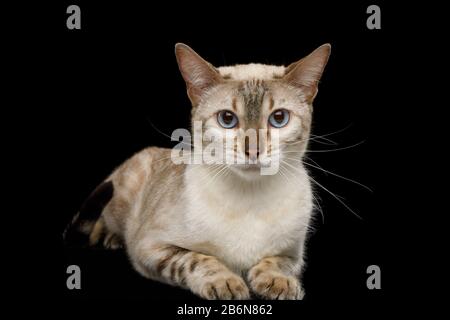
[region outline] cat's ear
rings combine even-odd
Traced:
[[[290,85],[301,88],[308,102],[312,102],[317,93],[318,88],[318,84],[328,60],[331,49],[331,44],[324,44],[302,59],[290,65],[286,69],[286,73],[283,80],[289,83]]]
[[[187,88],[187,92],[193,106],[196,106],[199,102],[202,96],[208,89],[221,82],[222,78],[218,71],[209,63],[202,58],[193,50],[188,46],[178,42],[175,47],[175,53],[180,71],[186,83]]]

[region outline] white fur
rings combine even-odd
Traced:
[[[273,175],[254,175],[254,171],[236,166],[221,166],[197,165],[177,166],[169,161],[170,150],[151,148],[142,152],[111,176],[115,189],[114,199],[104,210],[103,215],[107,228],[125,240],[127,251],[136,270],[148,277],[189,287],[194,292],[206,298],[225,298],[230,294],[236,298],[249,298],[249,293],[242,277],[246,276],[252,290],[267,298],[301,298],[303,295],[298,277],[302,269],[305,242],[313,208],[312,191],[308,175],[300,160],[305,151],[311,123],[312,101],[316,92],[316,86],[329,55],[329,46],[322,46],[296,66],[291,76],[280,81],[267,81],[258,128],[267,129],[271,111],[281,108],[290,111],[289,125],[275,130],[281,141],[285,142],[284,148],[271,145],[273,154],[290,167]],[[206,128],[218,134],[227,131],[217,125],[216,112],[233,107],[239,119],[245,119],[244,99],[239,93],[237,80],[259,85],[260,80],[280,79],[285,73],[285,67],[254,64],[218,68],[220,74],[235,81],[216,82],[218,74],[191,49],[184,45],[177,45],[176,51],[180,68],[188,86],[188,92],[194,106],[193,121],[203,121],[204,126],[194,130],[194,138]],[[244,156],[244,146],[236,142],[236,156]],[[189,267],[188,271],[181,280],[180,274]],[[312,86],[305,94],[304,84]],[[216,294],[207,289],[213,284]],[[297,159],[289,159],[290,154],[295,154]],[[182,254],[172,251],[181,248]],[[261,147],[263,159],[265,148]],[[247,125],[242,120],[242,129]]]
[[[188,167],[185,174],[185,180],[189,181],[186,196],[181,199],[184,203],[185,213],[182,225],[182,233],[177,225],[167,236],[172,237],[171,241],[184,234],[177,244],[192,250],[198,250],[197,244],[208,242],[215,248],[215,252],[203,252],[216,256],[236,272],[246,271],[264,257],[283,254],[297,257],[301,260],[307,225],[310,219],[312,209],[311,188],[305,171],[295,175],[296,189],[279,175],[262,177],[266,180],[259,184],[245,182],[239,177],[232,174],[225,178],[215,180],[211,183],[205,182],[198,176],[207,175],[209,167]]]
[[[229,75],[235,80],[239,81],[244,80],[256,79],[267,80],[273,79],[274,74],[278,76],[283,76],[285,68],[284,66],[276,66],[260,64],[250,63],[252,64],[229,66],[221,67],[217,68],[222,76]]]

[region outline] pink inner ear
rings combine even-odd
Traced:
[[[183,44],[176,44],[176,55],[180,71],[186,83],[189,97],[194,105],[198,104],[201,97],[206,91],[206,90],[220,82],[222,80],[220,75],[216,69],[209,63],[202,58],[193,50],[189,47]]]
[[[287,73],[283,80],[287,81],[291,85],[301,88],[308,100],[312,101],[317,93],[317,86],[329,57],[330,53],[330,45],[327,44],[320,47],[304,58],[291,65],[287,69]]]

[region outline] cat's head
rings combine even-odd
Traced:
[[[215,67],[203,59],[189,47],[183,44],[177,44],[175,49],[179,68],[187,86],[187,92],[192,104],[192,119],[195,135],[202,134],[204,143],[223,140],[223,158],[227,160],[227,166],[243,177],[251,179],[260,174],[260,168],[294,158],[301,159],[306,149],[310,131],[312,112],[312,103],[318,91],[318,84],[330,54],[331,45],[327,44],[321,46],[304,58],[286,67],[258,64],[253,64],[219,67]],[[230,163],[230,159],[234,159],[235,163]],[[209,138],[212,134],[214,138]]]

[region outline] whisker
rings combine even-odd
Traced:
[[[306,152],[313,152],[311,153],[318,152],[316,153],[325,152],[330,152],[346,150],[352,148],[356,147],[364,143],[367,140],[363,140],[359,142],[352,145],[340,148],[324,150],[306,150]]]
[[[295,184],[291,183],[290,179],[288,178],[286,174],[290,173],[292,176],[292,173],[282,164],[280,167],[280,173],[287,178],[289,184],[290,184],[294,187],[296,187]],[[314,193],[313,195],[313,199],[316,203],[318,205],[319,211],[321,215],[322,219],[322,223],[326,223],[325,222],[324,214],[322,208],[317,200],[314,196]],[[287,171],[285,172],[287,173],[283,173],[283,170]]]
[[[349,146],[333,149],[314,150],[307,149],[306,152],[311,153],[330,152],[346,150],[352,148],[356,147],[364,143],[367,140],[363,140],[359,142]],[[290,150],[288,151],[284,151],[281,153],[301,153],[304,151],[294,151]]]
[[[221,170],[222,165],[218,164],[214,165],[211,165],[210,170],[206,170],[203,174],[199,179],[200,185],[204,185],[203,184],[208,182],[212,175],[217,173],[217,172]],[[192,190],[193,186],[187,185],[185,189],[184,190],[182,195],[184,195]],[[193,166],[193,168],[200,168],[203,166],[201,165],[199,166]],[[197,194],[193,196],[198,198],[201,196],[198,194]],[[209,182],[207,185],[209,186]]]
[[[350,123],[345,127],[336,131],[329,133],[328,133],[321,135],[310,134],[310,135],[312,138],[308,140],[311,141],[320,142],[316,140],[324,140],[328,142],[330,142],[331,145],[339,145],[336,142],[326,137],[340,133],[346,130],[352,126],[354,124]],[[303,142],[307,140],[308,139],[302,139],[293,143],[286,143],[291,145]],[[327,144],[325,143],[321,142],[324,144]]]
[[[320,168],[323,169],[317,162],[312,159],[313,158],[308,157],[307,159],[311,161]],[[325,174],[327,175],[326,171]]]
[[[321,136],[311,134],[309,135],[313,138],[309,140],[312,141],[320,143],[327,145],[338,145],[338,143],[332,140]],[[320,140],[324,140],[322,142],[318,141]],[[323,142],[324,141],[326,142]]]
[[[352,209],[338,196],[326,188],[311,177],[309,177],[311,180],[313,182],[331,195],[338,201],[346,208],[357,217],[362,220],[361,216],[360,216]],[[281,161],[296,170],[299,170],[296,167],[283,160]]]
[[[305,164],[312,167],[323,171],[332,175],[340,178],[347,181],[351,182],[360,186],[373,193],[373,190],[367,186],[357,181],[340,175],[330,171],[316,166],[306,162],[302,162]]]
[[[316,196],[315,196],[313,192],[312,195],[314,201],[317,206],[319,212],[320,212],[322,219],[322,224],[326,223],[325,222],[324,213],[319,201]]]
[[[373,192],[373,190],[369,188],[369,187],[357,181],[340,175],[325,169],[319,166],[316,166],[305,161],[300,160],[298,159],[286,157],[286,159],[294,160],[295,161],[300,162],[309,166],[315,168],[324,172],[332,175],[347,181],[351,182],[360,186],[371,192]]]
[[[168,137],[171,141],[176,142],[177,142],[176,140],[172,140],[172,137],[163,132],[154,125],[149,118],[146,118],[146,119],[152,127],[154,129],[159,133],[166,137]],[[189,145],[193,147],[194,145],[191,143],[187,143],[183,141],[182,143],[187,144],[185,145]]]
[[[321,135],[319,136],[322,137],[326,137],[340,133],[350,128],[353,124],[354,123],[351,123],[349,124],[343,128],[338,130],[334,132],[329,133]]]

